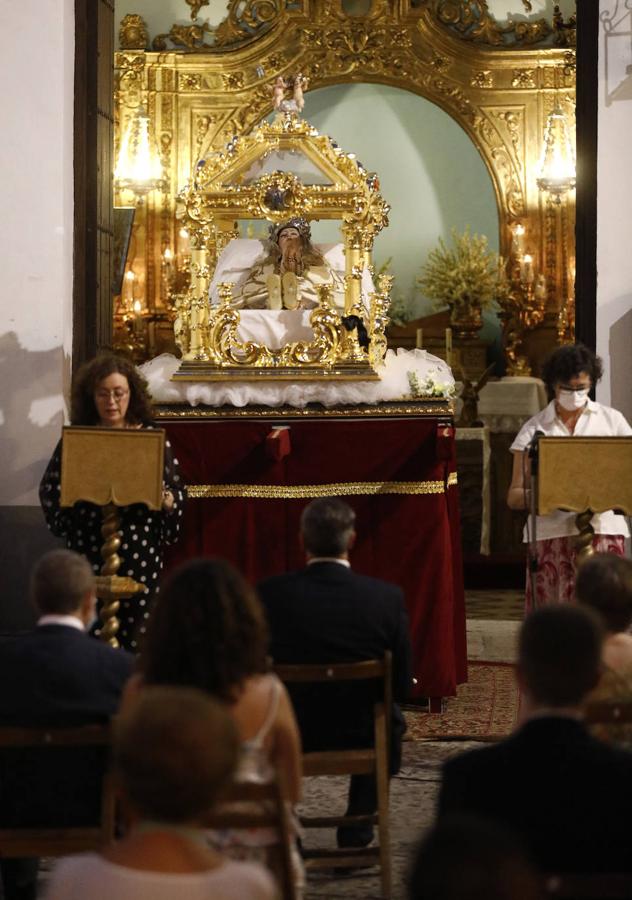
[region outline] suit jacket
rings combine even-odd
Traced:
[[[393,693],[395,700],[405,700],[411,691],[411,650],[407,616],[402,589],[392,584],[356,573],[336,562],[316,562],[299,571],[267,579],[258,586],[267,615],[271,634],[271,653],[276,663],[294,663],[353,662],[382,657],[387,649],[393,653]],[[332,748],[331,739],[336,734],[339,747],[372,743],[372,698],[364,685],[324,686],[293,687],[291,692],[306,750]],[[398,766],[399,744],[404,728],[400,710],[396,707],[393,712],[394,768]]]
[[[0,643],[0,725],[49,726],[55,727],[85,724],[108,720],[118,708],[122,688],[132,672],[134,657],[123,650],[115,650],[78,630],[69,626],[52,624],[38,627],[31,632],[6,638]],[[50,748],[24,753],[4,751],[0,757],[0,820],[7,828],[14,825],[81,824],[93,822],[98,814],[101,779],[105,763],[104,754],[98,749]]]
[[[603,872],[632,871],[632,843],[627,825],[632,807],[632,754],[593,739],[580,721],[564,717],[548,716],[530,720],[512,736],[496,745],[465,753],[450,760],[444,765],[442,786],[439,801],[439,815],[458,812],[478,814],[508,826],[524,840],[535,861],[546,872]]]

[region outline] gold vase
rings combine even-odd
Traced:
[[[455,337],[464,340],[475,338],[483,325],[482,308],[479,303],[471,302],[450,305],[450,323]]]

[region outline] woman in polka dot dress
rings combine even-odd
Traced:
[[[163,547],[177,540],[185,497],[185,491],[168,440],[165,446],[163,505],[160,511],[149,510],[143,503],[119,508],[121,544],[119,554],[124,559],[118,574],[128,575],[148,588],[148,593],[122,601],[119,614],[120,628],[117,636],[122,647],[136,652],[138,639],[144,633],[151,601],[158,589],[158,582],[163,563]],[[108,354],[99,356],[82,366],[73,381],[71,403],[71,421],[73,425],[124,428],[152,427],[152,409],[146,381],[128,359]],[[102,544],[100,507],[87,502],[76,503],[72,508],[60,508],[61,440],[53,454],[40,485],[40,500],[48,526],[52,533],[65,539],[67,546],[85,556],[98,575],[102,562],[100,550]]]

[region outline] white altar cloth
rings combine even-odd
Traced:
[[[149,383],[150,392],[155,403],[172,404],[244,407],[251,404],[276,407],[287,405],[302,409],[310,403],[320,403],[326,407],[341,405],[374,404],[385,401],[412,399],[408,373],[414,372],[421,387],[427,391],[427,396],[438,398],[451,396],[454,384],[452,372],[444,361],[424,350],[406,350],[399,348],[396,352],[388,350],[379,372],[379,381],[314,381],[261,383],[255,382],[236,382],[232,380],[213,382],[174,382],[170,380],[180,365],[180,360],[171,354],[163,354],[138,367]]]

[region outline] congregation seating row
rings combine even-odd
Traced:
[[[390,847],[388,817],[388,709],[390,701],[390,659],[340,665],[280,666],[276,671],[286,683],[305,683],[378,679],[382,687],[380,699],[375,703],[375,748],[307,753],[303,758],[305,776],[336,775],[375,772],[378,780],[378,814],[370,820],[378,825],[379,847],[332,850],[311,849],[305,852],[306,868],[350,867],[375,862],[380,862],[383,897],[391,897]],[[294,900],[295,891],[290,852],[292,837],[283,773],[279,772],[272,783],[230,783],[223,794],[222,803],[205,816],[203,824],[210,829],[239,828],[266,828],[274,830],[278,840],[269,850],[267,864],[277,880],[283,900]],[[102,783],[101,819],[91,827],[61,828],[0,828],[0,857],[55,857],[99,848],[111,841],[125,827],[117,814],[115,794],[110,773],[105,773]],[[110,747],[112,723],[71,728],[0,728],[0,751],[61,748]],[[549,900],[621,900],[632,896],[632,875],[616,873],[594,875],[565,873],[546,876],[543,891]],[[632,723],[632,702],[598,702],[585,707],[586,724],[621,725]],[[303,827],[325,828],[347,823],[342,816],[321,816],[301,819]]]
[[[376,816],[322,816],[300,818],[303,828],[328,828],[353,824],[377,825],[379,842],[377,847],[332,849],[311,848],[304,851],[305,869],[342,868],[379,864],[383,898],[391,897],[390,846],[388,819],[388,733],[391,699],[391,655],[388,651],[383,660],[370,660],[353,664],[289,665],[277,667],[276,672],[284,683],[374,682],[377,686],[377,699],[374,705],[375,747],[303,753],[303,771],[305,776],[374,775],[377,781],[378,809]],[[294,900],[295,890],[290,851],[292,836],[283,772],[279,772],[272,783],[232,782],[223,793],[221,803],[205,815],[202,826],[209,829],[272,828],[278,839],[269,849],[267,863],[278,882],[283,900]],[[126,827],[117,813],[115,791],[110,773],[106,772],[102,780],[101,817],[92,826],[0,829],[0,858],[56,857],[100,848],[113,840]],[[112,723],[67,728],[32,728],[0,727],[0,751],[41,751],[46,749],[99,747],[109,749],[112,735]],[[76,787],[70,782],[67,787],[70,796]]]

